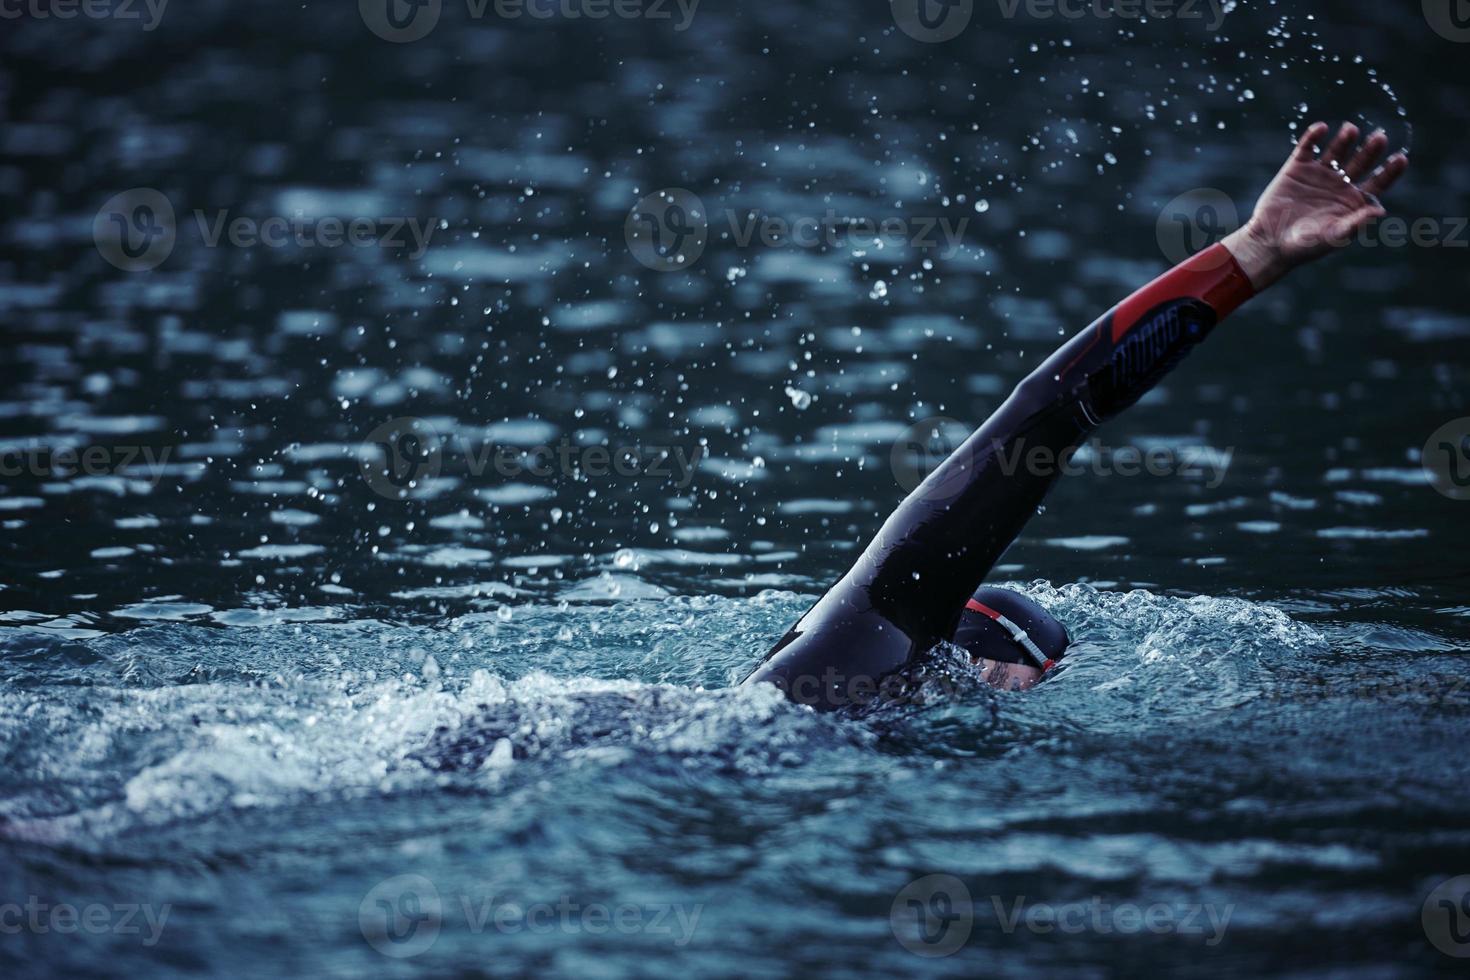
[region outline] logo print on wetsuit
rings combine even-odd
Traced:
[[[1202,328],[1198,313],[1191,311],[1187,317],[1187,327],[1181,325],[1181,309],[1177,306],[1170,306],[1147,323],[1132,330],[1115,350],[1110,361],[1112,391],[1117,392],[1135,391],[1147,385],[1150,379],[1162,374],[1185,352],[1181,340],[1181,334],[1187,330],[1190,346],[1199,342]],[[1114,403],[1101,410],[1110,415],[1128,406]]]
[[[1453,420],[1440,428],[1427,441],[1422,451],[1422,466],[1433,488],[1446,497],[1456,500],[1470,500],[1470,417]]]
[[[99,211],[93,223],[94,243],[104,259],[114,266],[128,272],[147,271],[158,267],[170,256],[176,242],[175,213],[169,200],[160,192],[151,188],[137,188],[116,195],[107,201]]]
[[[385,956],[401,959],[420,955],[435,944],[442,924],[442,901],[433,883],[422,875],[399,875],[381,882],[368,892],[359,906],[359,925],[363,936],[371,947]]]
[[[894,21],[903,32],[918,41],[929,43],[939,43],[953,39],[965,30],[972,18],[974,5],[973,0],[890,0]]]
[[[920,956],[934,958],[952,955],[967,943],[973,928],[974,912],[970,893],[963,881],[949,874],[932,874],[911,882],[898,893],[890,907],[890,926],[896,939],[907,950]]]
[[[1222,191],[1214,188],[1198,188],[1173,199],[1162,210],[1156,225],[1157,241],[1164,255],[1176,265],[1195,255],[1221,240],[1240,226],[1239,214],[1232,199]]]
[[[441,439],[432,425],[421,418],[405,417],[390,420],[374,429],[363,442],[358,456],[360,469],[370,488],[379,495],[392,500],[405,500],[429,496],[431,483],[438,477],[442,464],[443,449]]]
[[[681,188],[666,188],[647,195],[638,201],[625,219],[625,238],[631,253],[640,264],[655,271],[677,271],[691,267],[702,255],[708,239],[708,214],[699,196]]]
[[[1448,40],[1459,43],[1470,43],[1470,0],[1422,0],[1425,18],[1436,33]]]
[[[1441,882],[1426,898],[1421,911],[1421,924],[1427,937],[1436,949],[1448,956],[1459,958],[1470,958],[1470,875],[1463,875]]]
[[[376,35],[384,40],[396,43],[407,43],[425,38],[437,25],[442,11],[442,0],[359,0],[359,12],[366,26]]]

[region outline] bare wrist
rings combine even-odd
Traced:
[[[1248,224],[1225,237],[1222,243],[1239,265],[1257,292],[1263,291],[1287,274],[1292,267],[1282,254],[1281,250],[1256,232],[1254,225]]]

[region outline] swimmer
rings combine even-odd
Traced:
[[[943,640],[962,648],[988,683],[1011,691],[1030,688],[1058,663],[1070,642],[1065,628],[1037,603],[1013,591],[979,586],[1034,512],[1057,477],[999,465],[1039,446],[1064,460],[1099,426],[1136,402],[1234,310],[1296,268],[1347,244],[1361,228],[1387,213],[1378,200],[1408,169],[1408,156],[1398,152],[1381,164],[1390,140],[1380,129],[1360,145],[1358,128],[1346,123],[1324,148],[1330,126],[1313,123],[1259,201],[1247,225],[1145,286],[1066,343],[1018,385],[1006,402],[898,506],[852,568],[788,631],[742,684],[773,683],[795,701],[823,711],[873,700]]]

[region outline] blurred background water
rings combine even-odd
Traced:
[[[0,394],[0,963],[8,975],[194,974],[725,975],[1203,971],[1405,974],[1452,972],[1470,948],[1469,888],[1430,893],[1470,869],[1469,801],[1459,752],[1470,735],[1464,502],[1435,492],[1420,462],[1431,433],[1466,415],[1467,44],[1452,4],[1200,3],[1197,17],[1046,16],[1047,6],[960,2],[963,30],[939,42],[904,4],[641,4],[596,20],[585,2],[538,15],[461,3],[196,3],[7,8],[0,43],[0,318],[6,338]],[[1415,161],[1390,206],[1425,232],[1406,245],[1382,234],[1253,302],[1139,407],[1104,431],[1106,446],[1156,449],[1195,467],[1066,478],[996,572],[1054,609],[1078,640],[1069,668],[1024,698],[949,684],[929,702],[858,719],[817,719],[761,693],[728,690],[857,551],[952,431],[977,424],[1057,342],[1247,210],[1305,121],[1384,124]],[[677,199],[707,228],[695,247],[651,259],[630,227]],[[911,899],[935,913],[934,874],[970,932],[952,952],[904,918]],[[1078,930],[1008,924],[1008,912],[1078,909]],[[777,219],[826,229],[816,246],[760,235]],[[1129,927],[1122,907],[1166,909],[1173,927]],[[926,457],[905,447],[936,418],[952,419]],[[641,463],[620,475],[592,447],[636,450]],[[330,246],[332,220],[360,223],[365,243]],[[870,242],[859,221],[900,222],[906,233]],[[514,455],[546,446],[559,461],[541,474]],[[628,911],[626,923],[600,929],[587,907]],[[578,905],[538,929],[527,909]],[[106,910],[72,930],[55,909]]]

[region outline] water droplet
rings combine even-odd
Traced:
[[[790,399],[793,406],[798,410],[804,410],[810,407],[813,401],[813,396],[809,393],[800,389],[789,386],[785,388],[785,395]]]

